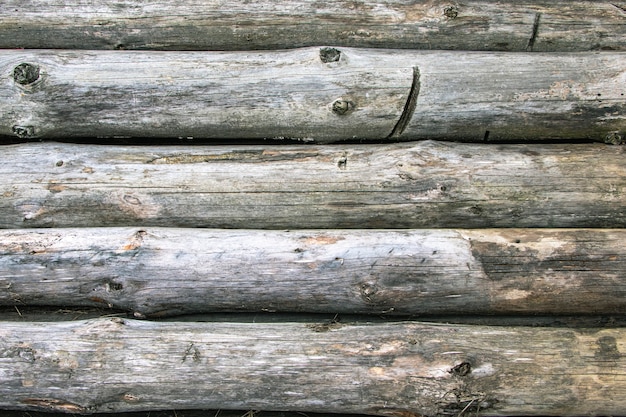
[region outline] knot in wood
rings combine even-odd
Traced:
[[[35,82],[39,78],[40,74],[40,70],[38,66],[28,63],[21,63],[14,68],[13,73],[13,78],[15,82],[21,85],[27,85]]]
[[[455,375],[463,377],[471,373],[471,364],[468,362],[463,362],[453,367],[449,372]]]
[[[367,283],[363,283],[362,285],[361,283],[360,291],[362,296],[366,301],[371,302],[371,298],[378,292],[378,288],[375,284]]]
[[[341,55],[341,51],[335,48],[327,47],[325,47],[320,49],[320,58],[323,63],[327,63],[336,62],[340,60]]]
[[[17,125],[12,127],[12,130],[15,135],[21,139],[33,137],[34,135],[34,128],[31,126],[17,126]]]
[[[619,132],[611,132],[605,136],[604,141],[605,143],[615,145],[620,145],[625,144],[626,140],[622,134],[618,131]]]
[[[444,16],[450,19],[455,19],[458,15],[458,8],[455,6],[448,6],[444,8]]]
[[[335,114],[339,115],[343,115],[347,114],[353,110],[355,106],[355,104],[351,101],[341,99],[337,99],[332,105],[332,110]]]

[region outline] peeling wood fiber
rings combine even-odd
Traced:
[[[623,148],[600,144],[526,145],[483,145],[424,141],[390,145],[282,146],[172,146],[136,147],[35,143],[4,146],[0,175],[0,228],[128,226],[202,227],[217,228],[270,229],[490,228],[495,227],[626,227],[626,183]]]
[[[5,0],[0,5],[0,48],[221,50],[279,49],[329,44],[356,47],[517,51],[549,51],[626,50],[625,2],[621,1],[524,0],[520,1],[471,0],[462,1],[366,0],[351,1],[339,0],[328,2],[293,0],[277,2],[269,0],[255,1],[182,0],[178,2],[126,0],[101,0],[97,4],[83,0]]]
[[[626,310],[626,230],[559,229],[351,231],[299,231],[211,230],[159,228],[101,228],[57,229],[0,230],[0,305],[77,307],[82,306],[109,307],[130,311],[142,316],[165,316],[194,313],[262,311],[334,313],[407,314],[618,314]]]
[[[310,324],[160,323],[113,318],[59,323],[2,323],[0,343],[0,373],[4,376],[0,389],[0,408],[90,413],[172,409],[223,409],[304,410],[312,412],[361,413],[395,416],[448,415],[470,410],[485,415],[616,415],[626,407],[626,331],[622,329],[549,329],[545,328],[429,325],[409,322],[389,324]]]
[[[90,138],[149,137],[155,138],[278,139],[324,143],[351,140],[399,140],[438,139],[463,141],[590,140],[621,143],[626,136],[626,53],[610,52],[535,54],[531,53],[416,51],[316,47],[283,51],[246,52],[46,51],[0,51],[0,104],[8,110],[0,114],[0,136],[26,139],[43,138]],[[337,60],[327,61],[328,50],[336,52]]]

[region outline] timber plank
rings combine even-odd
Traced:
[[[386,324],[329,323],[315,325],[299,323],[264,324],[216,323],[160,323],[111,318],[59,323],[3,323],[0,341],[0,371],[4,376],[0,391],[0,407],[30,410],[64,411],[77,413],[133,411],[184,408],[300,410],[315,412],[353,412],[395,416],[454,415],[471,410],[486,415],[616,415],[626,407],[625,349],[626,333],[624,329],[563,329],[420,324],[413,322]]]
[[[0,5],[0,48],[133,49],[208,50],[280,49],[327,44],[360,47],[475,50],[536,51],[626,50],[626,31],[624,23],[626,6],[624,2],[548,0],[498,1],[492,0],[442,1],[388,0],[384,2],[371,0],[322,2],[303,0],[273,1],[269,0],[255,1],[182,0],[174,3],[164,1],[104,0],[96,3],[84,0],[5,0]]]
[[[4,51],[0,52],[0,74],[6,75],[0,85],[0,104],[8,110],[0,114],[0,135],[21,138],[149,137],[154,138],[274,139],[324,143],[351,140],[391,140],[441,139],[462,141],[589,140],[622,143],[626,135],[626,53],[575,53],[543,54],[387,50],[340,48],[305,48],[288,51],[240,52],[220,52]]]
[[[138,316],[164,316],[195,313],[250,311],[424,315],[451,314],[463,315],[516,314],[617,314],[626,311],[626,230],[560,229],[351,231],[320,231],[300,230],[292,232],[179,229],[163,228],[99,228],[55,229],[0,230],[0,305],[13,306],[106,307],[134,312]]]
[[[424,141],[394,145],[280,146],[171,146],[139,147],[34,143],[3,146],[0,168],[0,228],[131,226],[197,227],[259,229],[485,228],[502,227],[626,227],[626,183],[623,148],[599,144],[529,145],[483,145]]]

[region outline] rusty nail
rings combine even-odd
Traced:
[[[13,73],[13,77],[16,83],[23,85],[27,85],[33,83],[39,78],[40,74],[40,70],[38,66],[32,64],[26,63],[21,63],[14,68]]]

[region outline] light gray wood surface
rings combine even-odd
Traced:
[[[570,141],[574,139],[589,139],[611,143],[626,142],[626,54],[555,54],[424,52],[405,57],[407,61],[413,63],[420,71],[420,87],[414,112],[406,128],[399,137],[406,140],[427,138],[478,142],[499,141],[516,141],[546,139]]]
[[[429,325],[411,322],[390,324],[318,323],[247,324],[229,323],[160,323],[111,318],[84,321],[55,323],[2,323],[0,343],[0,373],[4,376],[0,389],[0,407],[36,410],[82,412],[201,408],[224,409],[300,410],[315,412],[363,413],[405,417],[424,415],[455,415],[479,412],[483,415],[616,415],[626,407],[625,349],[626,333],[625,329],[549,329],[545,328]]]
[[[0,51],[0,73],[7,75],[0,88],[0,104],[8,109],[0,118],[0,134],[27,138],[74,137],[129,137],[274,138],[324,141],[357,138],[379,139],[389,135],[402,114],[414,78],[411,65],[402,66],[388,65],[366,51],[353,51],[338,62],[322,62],[319,47],[289,51],[255,52],[186,52],[36,51]],[[39,69],[39,78],[23,86],[14,80],[15,67],[25,62]],[[351,104],[343,115],[332,109],[338,100]]]
[[[575,227],[626,227],[626,180],[624,166],[624,148],[600,144],[528,145],[482,145],[424,141],[394,145],[280,146],[172,146],[136,147],[35,143],[3,146],[0,167],[0,228],[127,226],[152,226],[262,229],[405,228]]]
[[[142,137],[244,139],[278,139],[319,143],[352,140],[395,140],[440,139],[478,142],[501,141],[588,139],[613,143],[624,142],[626,134],[626,53],[563,53],[547,54],[484,52],[414,51],[315,47],[286,51],[237,52],[11,51],[0,51],[0,105],[7,110],[0,114],[0,136],[24,138]]]
[[[150,49],[234,50],[288,48],[326,44],[346,46],[429,49],[543,51],[625,50],[626,40],[626,3],[620,0],[606,1],[531,0],[515,1],[476,0],[457,1],[425,0],[350,1],[344,0],[323,2],[306,0],[273,1],[269,0],[255,1],[182,0],[178,2],[125,0],[103,0],[96,3],[84,0],[5,0],[0,5],[0,48]]]
[[[155,228],[99,228],[55,229],[0,230],[0,305],[23,307],[35,305],[64,307],[93,306],[126,310],[142,316],[167,316],[179,314],[241,311],[391,314],[475,314],[618,314],[626,311],[626,230],[558,229],[366,231],[361,230],[281,232]]]

